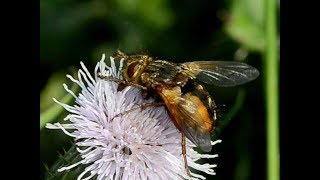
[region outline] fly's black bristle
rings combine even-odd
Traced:
[[[191,92],[195,89],[194,84],[194,80],[190,79],[189,79],[185,85],[185,87],[184,85],[181,89],[183,95],[184,94],[190,92]]]

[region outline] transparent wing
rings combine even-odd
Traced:
[[[229,61],[197,61],[193,62],[189,62],[181,64],[184,68],[192,74],[199,80],[206,83],[224,87],[240,85],[246,83],[255,79],[259,76],[259,71],[255,68],[245,63]]]

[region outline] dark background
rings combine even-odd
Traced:
[[[88,1],[64,0],[41,0],[40,5],[40,60],[41,68],[40,97],[40,112],[45,112],[53,106],[52,96],[58,99],[65,96],[61,83],[70,83],[65,77],[66,73],[73,73],[75,68],[80,68],[79,62],[83,61],[92,73],[96,63],[100,60],[102,53],[106,53],[107,57],[111,55],[118,49],[130,54],[145,52],[161,59],[177,62],[200,60],[210,60],[243,61],[259,69],[260,75],[256,80],[245,85],[229,88],[221,88],[208,85],[204,85],[220,108],[220,120],[226,125],[218,136],[223,142],[215,146],[212,153],[218,153],[219,157],[213,160],[218,166],[215,170],[218,175],[209,177],[207,179],[228,179],[245,180],[266,179],[266,155],[265,114],[263,58],[265,47],[264,5],[262,0],[201,0],[197,1],[185,0],[155,0],[151,1],[145,0],[111,0],[107,1],[99,0]],[[51,167],[58,157],[58,152],[63,153],[63,149],[69,150],[71,139],[59,131],[41,129],[40,138],[41,145],[40,175],[42,179],[46,171],[45,166]],[[56,113],[52,121],[57,121],[63,119],[65,112]]]

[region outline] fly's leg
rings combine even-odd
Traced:
[[[185,170],[186,170],[188,176],[191,177],[190,170],[189,171],[186,155],[186,138],[184,134],[184,133],[181,132],[181,136],[182,140],[181,142],[182,148],[182,153],[184,161]]]
[[[134,111],[139,110],[143,110],[147,108],[148,107],[156,107],[163,106],[166,104],[163,102],[159,102],[157,103],[148,103],[140,105],[138,107],[125,111],[114,116],[113,118],[125,115],[126,114],[128,114]]]
[[[119,79],[113,78],[108,76],[104,76],[100,74],[98,74],[98,77],[104,80],[111,81],[118,83],[120,85],[122,85],[121,88],[121,90],[125,88],[123,87],[122,87],[123,85],[127,86],[132,86],[143,90],[146,91],[148,90],[147,87],[143,86],[139,84],[134,83]],[[118,90],[119,92],[119,89]]]

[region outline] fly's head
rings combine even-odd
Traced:
[[[124,59],[124,66],[122,70],[122,73],[124,80],[128,81],[133,83],[140,84],[140,77],[141,75],[144,71],[145,67],[149,64],[152,59],[150,56],[146,55],[127,55],[122,52],[118,50],[116,54],[114,56],[115,58]]]

